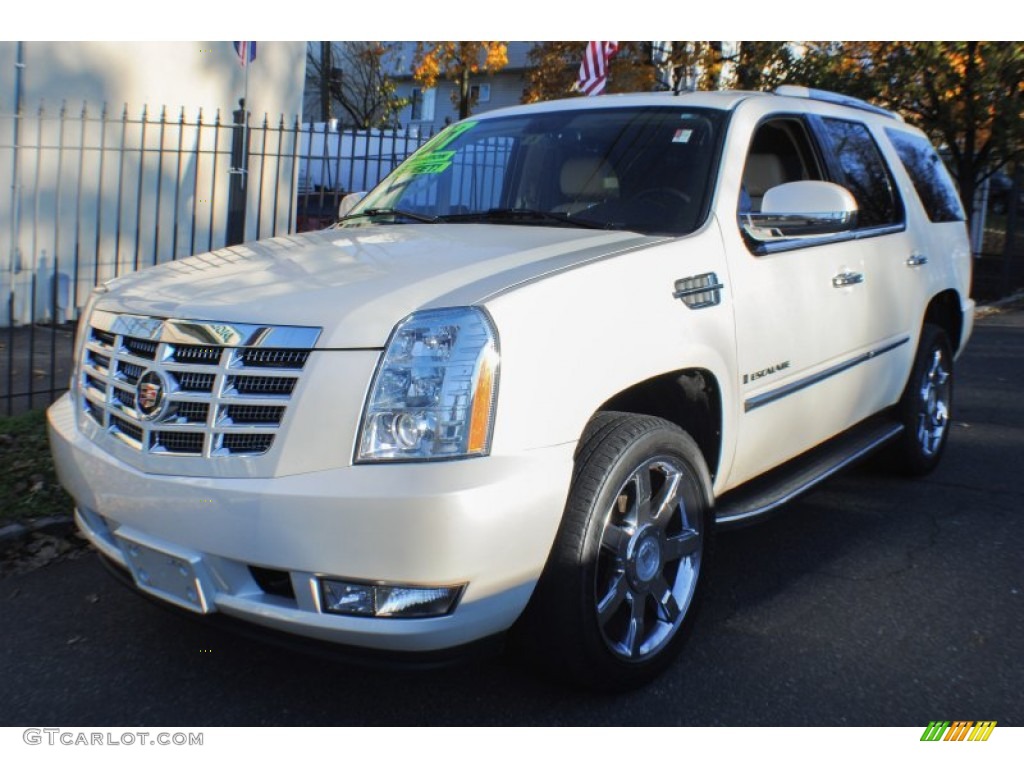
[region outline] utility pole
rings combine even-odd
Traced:
[[[331,84],[333,70],[332,53],[332,43],[328,41],[321,41],[320,88],[321,114],[321,120],[327,124],[332,118],[332,107]]]
[[[14,324],[14,281],[16,269],[20,269],[19,236],[21,186],[19,141],[23,107],[23,73],[25,68],[24,53],[24,41],[18,41],[16,45],[14,87],[14,104],[11,177],[10,236],[10,250],[9,261],[10,275],[9,320],[12,328]],[[13,400],[8,400],[9,407]]]

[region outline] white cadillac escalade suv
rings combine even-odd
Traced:
[[[455,124],[430,141],[328,229],[232,247],[147,269],[100,286],[81,320],[72,390],[48,412],[52,444],[61,480],[77,502],[76,521],[93,545],[146,593],[198,613],[219,613],[272,630],[396,655],[447,651],[514,630],[556,666],[595,688],[620,689],[649,681],[672,661],[690,630],[705,581],[713,529],[753,520],[882,445],[909,474],[933,469],[949,434],[954,360],[971,333],[970,259],[963,212],[949,175],[925,136],[887,111],[833,94],[786,86],[775,93],[642,94],[566,100],[496,111]]]

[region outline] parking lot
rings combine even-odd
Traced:
[[[1000,726],[1024,723],[1024,511],[1020,473],[1024,444],[1024,311],[984,316],[958,369],[954,431],[942,466],[925,480],[911,481],[889,474],[878,460],[838,476],[761,525],[721,536],[701,619],[685,653],[667,675],[646,689],[623,696],[597,696],[572,690],[532,673],[530,665],[510,658],[487,658],[440,670],[414,672],[361,668],[281,650],[166,612],[115,583],[91,554],[0,580],[0,725],[300,725],[826,725],[923,726],[935,719],[997,720]]]

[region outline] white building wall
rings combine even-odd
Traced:
[[[41,99],[56,109],[64,99],[71,109],[80,109],[83,100],[99,107],[104,101],[118,111],[127,103],[130,112],[137,113],[147,104],[152,111],[164,106],[174,113],[184,106],[188,112],[222,110],[222,116],[234,109],[244,90],[245,70],[240,66],[231,41],[143,42],[49,42],[25,41],[23,47],[22,103],[25,109],[34,110]],[[249,110],[254,115],[270,114],[272,121],[284,113],[286,119],[300,113],[305,63],[305,42],[258,42],[257,56],[249,72]],[[14,110],[16,42],[0,41],[0,112],[8,113]]]
[[[512,71],[499,73],[490,79],[491,87],[491,98],[488,104],[480,104],[475,111],[483,111],[483,106],[490,110],[510,106],[519,105],[522,100],[523,93],[526,83],[523,72]]]
[[[471,114],[479,114],[496,109],[520,104],[525,83],[523,73],[518,71],[502,71],[493,75],[472,79],[472,85],[490,84],[490,99],[486,102],[480,102],[472,107]],[[457,84],[446,80],[439,80],[436,86],[433,119],[418,121],[420,130],[427,132],[439,130],[447,124],[458,120],[458,107],[452,100],[452,95],[456,93]],[[396,93],[403,98],[410,98],[414,88],[421,87],[413,81],[408,79],[399,82],[396,87]],[[415,122],[411,120],[412,108],[408,105],[399,112],[399,123],[403,126],[416,126]]]
[[[54,290],[59,308],[54,321],[71,319],[94,283],[136,268],[220,246],[225,240],[230,166],[231,113],[245,89],[245,74],[230,42],[128,43],[122,42],[23,42],[20,97],[23,118],[15,120],[17,42],[0,42],[0,299],[13,301],[13,318],[0,311],[0,325],[51,319]],[[276,151],[277,135],[259,130],[268,112],[270,127],[291,126],[300,111],[306,46],[301,42],[262,42],[249,71],[250,147],[253,154]],[[250,163],[245,239],[289,229],[296,168],[288,161],[261,168],[255,156]],[[215,149],[213,128],[194,129],[200,109],[207,127],[220,114],[219,141]],[[167,123],[162,130],[156,122],[166,105]],[[109,123],[97,121],[106,102]],[[60,120],[62,102],[67,104],[67,121]],[[88,120],[82,120],[83,104],[88,104]],[[17,124],[19,150],[13,147]],[[147,126],[139,121],[146,108]]]

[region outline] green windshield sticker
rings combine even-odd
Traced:
[[[441,151],[460,135],[477,125],[477,121],[469,121],[451,126],[440,133],[429,141],[399,169],[400,175],[413,174],[439,174],[451,166],[456,151]]]
[[[424,153],[418,154],[407,161],[400,170],[404,174],[436,174],[442,172],[451,166],[455,151],[431,151]]]
[[[425,144],[423,149],[430,151],[441,149],[449,144],[456,138],[477,125],[478,121],[473,120],[460,123],[447,127],[440,133]]]

